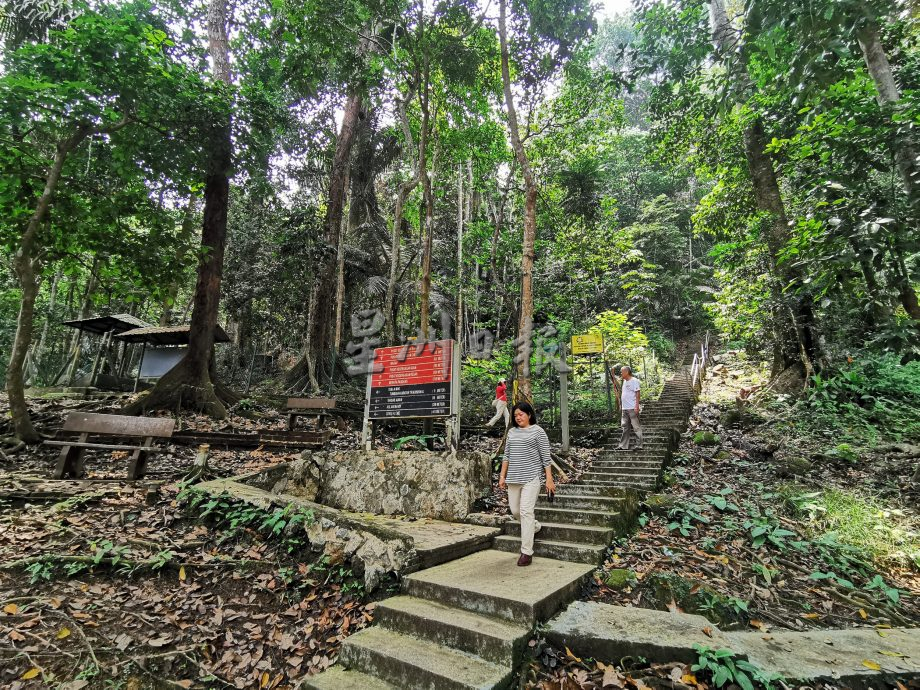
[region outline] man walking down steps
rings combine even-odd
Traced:
[[[623,450],[629,450],[631,430],[635,435],[637,445],[632,449],[639,450],[643,448],[643,434],[639,417],[640,393],[640,383],[638,379],[632,376],[631,368],[624,365],[621,369],[622,384],[621,389],[621,417],[622,433],[618,449]]]

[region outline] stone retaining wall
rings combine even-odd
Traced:
[[[457,455],[445,452],[365,451],[314,452],[304,451],[298,460],[290,464],[287,473],[272,486],[272,491],[292,495],[350,511],[389,515],[401,515],[461,522],[468,514],[475,500],[491,491],[491,461],[485,453],[460,451]]]

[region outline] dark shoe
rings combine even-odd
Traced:
[[[521,554],[517,562],[517,566],[527,566],[531,564],[532,560],[532,556],[521,553]]]

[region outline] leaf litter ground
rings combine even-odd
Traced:
[[[882,447],[860,449],[858,461],[830,457],[820,439],[788,432],[794,409],[749,411],[749,419],[738,428],[722,426],[725,410],[734,408],[738,393],[762,383],[761,373],[729,352],[713,370],[666,476],[664,493],[649,497],[638,530],[610,547],[604,564],[586,590],[584,598],[608,604],[699,613],[724,628],[759,631],[767,637],[772,630],[806,630],[873,626],[882,637],[889,626],[920,626],[920,563],[915,559],[920,542],[920,492],[908,482],[914,465]],[[705,673],[695,674],[689,664],[648,664],[639,659],[579,659],[572,651],[556,649],[538,636],[531,640],[531,661],[525,670],[526,684],[547,690],[583,688],[712,688]],[[896,549],[882,553],[857,547],[828,529],[819,496],[846,494],[878,510],[872,528],[896,534]],[[917,688],[920,682],[901,684],[891,681],[878,687]],[[709,432],[714,438],[699,437],[699,432]]]

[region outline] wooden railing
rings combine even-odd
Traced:
[[[693,390],[698,394],[707,370],[710,357],[710,333],[707,331],[699,352],[694,354],[694,356],[691,367],[691,379]]]

